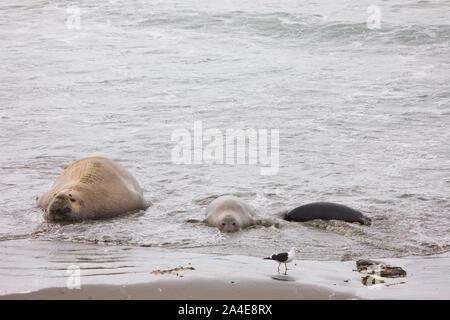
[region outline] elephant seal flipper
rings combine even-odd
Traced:
[[[103,157],[90,157],[76,161],[66,168],[56,180],[51,189],[40,197],[37,205],[45,211],[45,218],[52,221],[66,221],[107,218],[131,211],[147,209],[150,204],[143,198],[143,191],[134,177],[122,165]]]
[[[312,220],[316,219],[329,220],[340,220],[348,222],[356,222],[365,225],[371,225],[371,219],[365,216],[360,212],[356,210],[346,206],[339,204],[327,202],[316,202],[314,203],[307,204],[296,208],[287,213],[285,217],[286,221],[294,221],[303,222]]]
[[[190,223],[205,223],[205,220],[195,219],[187,219],[189,220],[185,220],[185,222]]]
[[[274,226],[277,228],[281,227],[279,226],[281,225],[277,222],[271,219],[256,219],[255,221],[255,225],[260,225],[265,227],[269,227]]]

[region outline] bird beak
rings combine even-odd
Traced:
[[[298,253],[302,252],[298,249],[296,249],[296,252]]]

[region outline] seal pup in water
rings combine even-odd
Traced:
[[[329,220],[340,220],[348,222],[356,222],[365,225],[371,225],[371,219],[365,216],[360,212],[356,210],[343,205],[334,203],[326,202],[316,202],[297,207],[286,214],[285,220],[290,221],[294,221],[303,222],[312,220],[316,219]]]
[[[279,224],[269,219],[256,219],[256,212],[243,200],[234,196],[228,195],[226,196],[220,196],[210,203],[206,210],[206,217],[202,222],[203,222],[210,226],[217,227],[222,232],[235,232],[254,225],[270,226],[275,225],[277,228]],[[201,222],[196,220],[188,220],[188,222]]]
[[[65,169],[56,180],[50,190],[42,195],[38,201],[38,206],[43,209],[45,218],[51,221],[74,221],[79,220],[109,218],[124,213],[136,210],[146,209],[149,205],[143,197],[143,191],[133,176],[122,165],[103,157],[88,157],[75,162]]]

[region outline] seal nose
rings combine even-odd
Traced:
[[[65,207],[53,206],[52,206],[49,211],[50,215],[65,215],[71,212],[71,208],[66,206]]]
[[[57,195],[56,200],[65,200],[68,198],[64,195],[62,194],[58,194],[60,195]]]
[[[53,220],[58,220],[63,219],[72,211],[70,206],[67,201],[68,201],[68,198],[64,195],[58,195],[51,204],[48,211],[50,219]]]

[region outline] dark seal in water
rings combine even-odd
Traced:
[[[325,202],[316,202],[297,207],[288,213],[285,218],[288,221],[294,221],[303,222],[312,220],[316,219],[329,220],[340,220],[348,222],[356,222],[360,223],[364,225],[371,225],[371,219],[365,216],[360,212],[356,210],[340,204]]]

